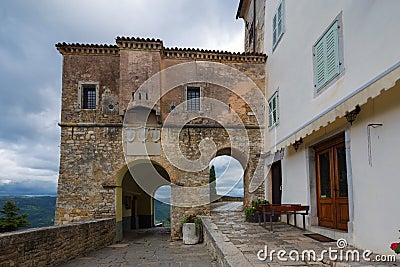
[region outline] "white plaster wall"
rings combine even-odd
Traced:
[[[298,150],[298,152],[288,151],[288,148],[285,156],[282,161],[282,203],[290,203],[298,204],[309,205],[309,186],[307,178],[306,161],[306,154],[304,149]]]
[[[396,0],[323,0],[285,0],[285,31],[275,50],[272,52],[272,19],[280,0],[266,0],[265,19],[265,50],[269,57],[267,62],[268,84],[268,98],[279,88],[280,105],[279,109],[280,117],[280,123],[277,127],[277,141],[279,141],[328,108],[398,62],[400,57],[398,26],[400,22],[400,17],[397,12],[400,8],[400,1]],[[315,98],[314,94],[312,47],[334,19],[343,10],[344,76]],[[274,131],[270,131],[272,141],[274,139]]]
[[[400,86],[385,93],[362,107],[362,111],[351,129],[351,153],[353,177],[354,207],[354,241],[356,246],[373,250],[379,253],[393,253],[389,247],[392,242],[399,242],[400,218],[400,146]],[[368,155],[367,125],[371,123],[383,123],[383,126],[371,130],[371,144],[372,166],[369,166]]]

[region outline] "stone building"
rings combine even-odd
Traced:
[[[266,55],[258,53],[238,53],[193,49],[165,48],[161,40],[117,37],[116,45],[78,44],[59,43],[55,46],[63,56],[61,131],[60,162],[55,225],[106,217],[116,217],[116,240],[122,239],[123,230],[154,226],[154,192],[162,185],[171,185],[171,238],[178,239],[181,235],[181,219],[189,213],[210,214],[209,173],[208,165],[214,156],[229,155],[239,160],[245,170],[244,181],[244,204],[248,206],[252,199],[264,197],[262,150],[264,145],[264,113],[265,69]]]

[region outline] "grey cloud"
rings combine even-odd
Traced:
[[[48,195],[52,196],[55,195],[57,184],[54,182],[32,181],[17,181],[19,182],[14,182],[7,184],[0,184],[0,196],[10,196],[31,195]]]
[[[53,45],[58,42],[103,43],[113,44],[115,36],[132,36],[161,38],[166,46],[191,47],[242,51],[243,29],[242,21],[235,20],[237,1],[225,0],[206,0],[202,1],[190,0],[148,0],[144,1],[134,0],[121,0],[117,2],[105,0],[73,0],[65,1],[43,0],[32,1],[16,0],[2,0],[0,12],[0,150],[5,156],[0,155],[1,179],[11,179],[16,182],[30,180],[23,186],[17,182],[13,186],[30,191],[34,190],[36,180],[38,187],[43,187],[40,181],[51,181],[55,186],[59,161],[59,140],[60,130],[56,124],[60,117],[62,58]],[[2,190],[15,190],[11,187],[3,185]]]

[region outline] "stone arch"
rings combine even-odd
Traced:
[[[243,189],[244,187],[243,205],[246,206],[250,205],[251,201],[255,198],[255,196],[249,192],[249,188],[250,180],[255,170],[255,167],[253,163],[247,155],[242,151],[238,148],[232,147],[226,146],[228,147],[223,147],[218,149],[213,158],[220,156],[226,155],[231,157],[235,159],[240,163],[242,167],[244,172],[243,177]]]
[[[151,126],[157,126],[159,123],[159,118],[157,114],[156,110],[150,108],[145,106],[139,105],[137,105],[133,107],[128,109],[125,114],[124,121],[125,124],[134,124],[144,126],[144,125]]]
[[[169,184],[170,178],[169,174],[163,166],[154,160],[146,159],[138,159],[124,165],[116,174],[116,217],[117,231],[116,240],[122,240],[123,232],[131,229],[146,228],[154,227],[154,203],[153,196],[158,187],[153,190],[150,194],[141,188],[141,187],[133,177],[131,172],[140,169],[148,169],[143,171],[151,175],[149,172],[150,166],[160,175],[166,180],[165,184]]]
[[[225,147],[218,149],[214,157],[225,155],[230,156],[234,158],[239,161],[242,166],[243,169],[245,170],[248,164],[248,159],[240,149],[231,147]]]

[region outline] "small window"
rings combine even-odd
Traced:
[[[82,108],[85,109],[96,109],[96,105],[97,101],[96,96],[96,85],[92,84],[84,84],[86,85],[82,85]]]
[[[196,111],[200,111],[200,87],[187,87],[187,110]]]
[[[269,127],[272,127],[278,124],[279,122],[279,96],[278,92],[279,91],[275,92],[273,96],[269,99],[268,103],[269,109]]]
[[[273,17],[273,21],[272,26],[273,26],[272,30],[273,34],[273,48],[275,48],[282,36],[284,32],[284,0],[282,0],[279,5]]]
[[[320,90],[337,76],[338,76],[340,72],[339,51],[338,23],[339,21],[335,21],[331,27],[327,30],[321,38],[316,44],[313,49],[315,72],[315,83],[316,91],[319,92]]]

